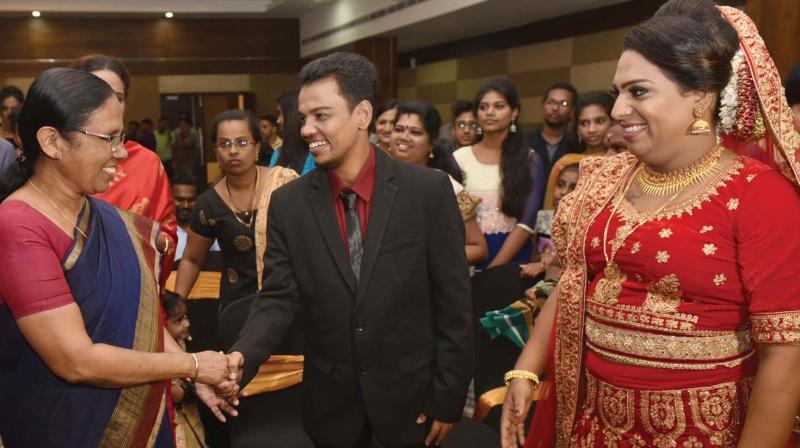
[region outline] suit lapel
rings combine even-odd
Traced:
[[[376,149],[376,173],[375,184],[365,244],[364,257],[362,261],[361,274],[358,284],[357,298],[360,299],[369,283],[389,218],[391,214],[393,204],[397,191],[397,186],[391,181],[395,178],[391,159],[380,150]]]
[[[347,258],[332,200],[330,186],[326,177],[326,171],[322,169],[312,171],[312,191],[309,197],[314,214],[327,245],[331,256],[334,260],[338,270],[353,293],[356,293],[356,280]]]

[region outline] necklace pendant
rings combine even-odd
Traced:
[[[597,284],[595,289],[594,300],[600,303],[611,305],[616,304],[621,293],[622,287],[622,283],[627,280],[627,275],[620,270],[618,266],[614,261],[610,261],[604,269],[604,277]]]

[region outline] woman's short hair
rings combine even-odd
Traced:
[[[575,115],[576,123],[582,109],[592,105],[596,105],[602,108],[610,118],[614,103],[614,98],[610,93],[602,91],[591,91],[580,96],[575,106]]]
[[[223,112],[217,115],[214,120],[211,129],[211,140],[215,143],[217,138],[219,125],[223,122],[228,121],[243,121],[248,124],[254,140],[259,144],[261,140],[260,131],[259,133],[260,127],[254,114],[247,110],[231,109]]]
[[[429,103],[424,101],[412,101],[398,105],[397,116],[398,120],[402,115],[414,115],[418,116],[423,125],[433,147],[433,152],[427,162],[428,167],[440,170],[448,174],[455,179],[459,183],[463,182],[463,174],[452,155],[436,143],[438,138],[441,126],[441,116],[437,109]]]

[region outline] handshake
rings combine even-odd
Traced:
[[[195,392],[197,396],[215,415],[222,422],[226,421],[225,413],[234,417],[239,414],[235,408],[239,403],[238,397],[246,395],[240,391],[240,384],[244,360],[241,352],[234,352],[226,355],[220,352],[206,351],[194,354],[197,361],[195,380]]]

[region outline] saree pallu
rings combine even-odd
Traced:
[[[167,411],[167,391],[164,381],[123,388],[103,388],[80,384],[70,384],[55,375],[25,340],[8,308],[0,309],[0,393],[4,403],[0,423],[3,440],[7,447],[174,447],[174,440]],[[80,309],[87,332],[94,343],[100,343],[146,352],[163,352],[163,332],[157,283],[160,272],[160,256],[155,247],[160,225],[144,217],[120,210],[100,200],[88,198],[88,205],[79,219],[79,227],[86,231],[88,239],[77,237],[62,262],[66,278],[75,302]]]

